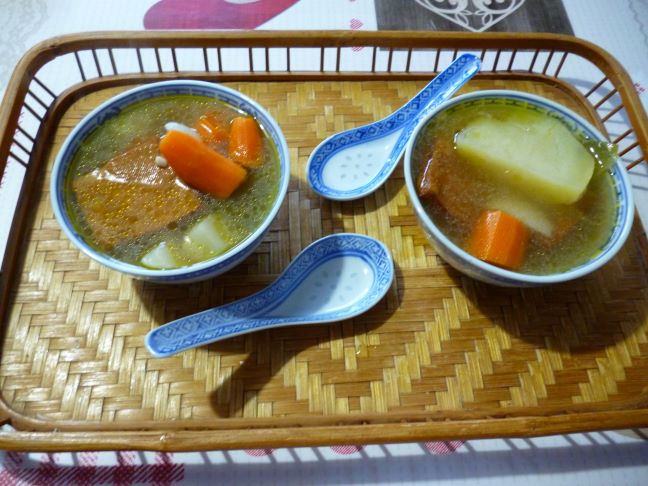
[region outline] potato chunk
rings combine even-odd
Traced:
[[[468,124],[456,137],[456,146],[458,153],[470,163],[483,167],[517,187],[548,203],[571,204],[580,198],[588,184],[593,173],[595,161],[593,157],[568,129],[559,120],[522,108],[512,108],[504,119],[481,117]]]

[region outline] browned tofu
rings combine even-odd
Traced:
[[[481,210],[478,201],[471,197],[466,196],[466,177],[458,172],[456,166],[452,166],[455,157],[449,152],[455,150],[451,144],[437,141],[434,145],[419,178],[417,186],[417,193],[422,199],[434,202],[439,205],[453,217],[467,224],[472,224],[478,217]]]
[[[90,173],[77,177],[72,183],[78,203],[98,245],[105,249],[109,249],[121,243],[164,228],[189,215],[198,209],[201,203],[198,192],[188,187],[179,180],[171,168],[161,168],[156,165],[155,159],[158,154],[158,139],[151,139],[137,143]]]
[[[439,193],[439,180],[438,173],[434,174],[435,167],[434,158],[429,158],[419,178],[417,191],[420,198],[425,199],[432,199]]]

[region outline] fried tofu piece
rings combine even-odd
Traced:
[[[198,192],[190,188],[180,181],[171,168],[161,168],[156,165],[155,159],[158,154],[158,139],[149,139],[136,143],[124,152],[112,158],[102,166],[87,174],[75,178],[72,184],[78,204],[98,246],[107,249],[149,233],[165,228],[197,210],[201,203]]]
[[[451,144],[440,141],[435,141],[430,154],[417,182],[417,192],[421,199],[435,202],[439,205],[453,217],[466,224],[470,224],[478,218],[481,210],[480,206],[474,198],[466,196],[466,185],[464,176],[458,173],[455,163],[453,166],[454,155],[450,152],[454,150]]]

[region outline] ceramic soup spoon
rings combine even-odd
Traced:
[[[336,200],[350,200],[363,197],[380,187],[394,170],[403,154],[407,143],[418,121],[432,110],[448,99],[478,71],[481,63],[479,58],[469,54],[463,54],[437,76],[406,104],[386,118],[376,122],[335,134],[319,144],[310,155],[307,167],[307,177],[313,189],[323,197]]]
[[[391,285],[394,274],[393,260],[389,251],[382,243],[368,236],[348,233],[341,233],[325,237],[311,244],[300,253],[274,282],[263,290],[246,298],[173,321],[149,332],[145,342],[150,353],[157,357],[167,356],[202,345],[246,333],[268,328],[299,324],[332,322],[351,318],[370,309],[383,297]]]

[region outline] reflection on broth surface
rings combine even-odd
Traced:
[[[244,179],[227,198],[219,198],[193,188],[191,181],[180,180],[173,168],[160,163],[160,140],[165,134],[165,124],[173,121],[196,129],[196,141],[235,167],[239,165],[229,160],[229,132],[233,120],[248,116],[225,103],[204,96],[176,95],[164,96],[139,102],[129,106],[94,130],[77,150],[66,179],[66,202],[67,210],[77,230],[90,245],[123,262],[154,268],[177,268],[215,257],[240,243],[256,230],[270,211],[279,186],[279,162],[276,148],[260,126],[260,148],[255,154],[254,164],[240,162]]]
[[[456,244],[479,258],[499,266],[524,273],[542,275],[565,271],[585,262],[598,253],[611,234],[616,213],[615,192],[607,164],[615,160],[615,147],[585,138],[585,134],[573,133],[558,120],[538,109],[483,101],[458,104],[436,115],[420,134],[413,151],[413,177],[422,203],[431,218],[444,234]]]

